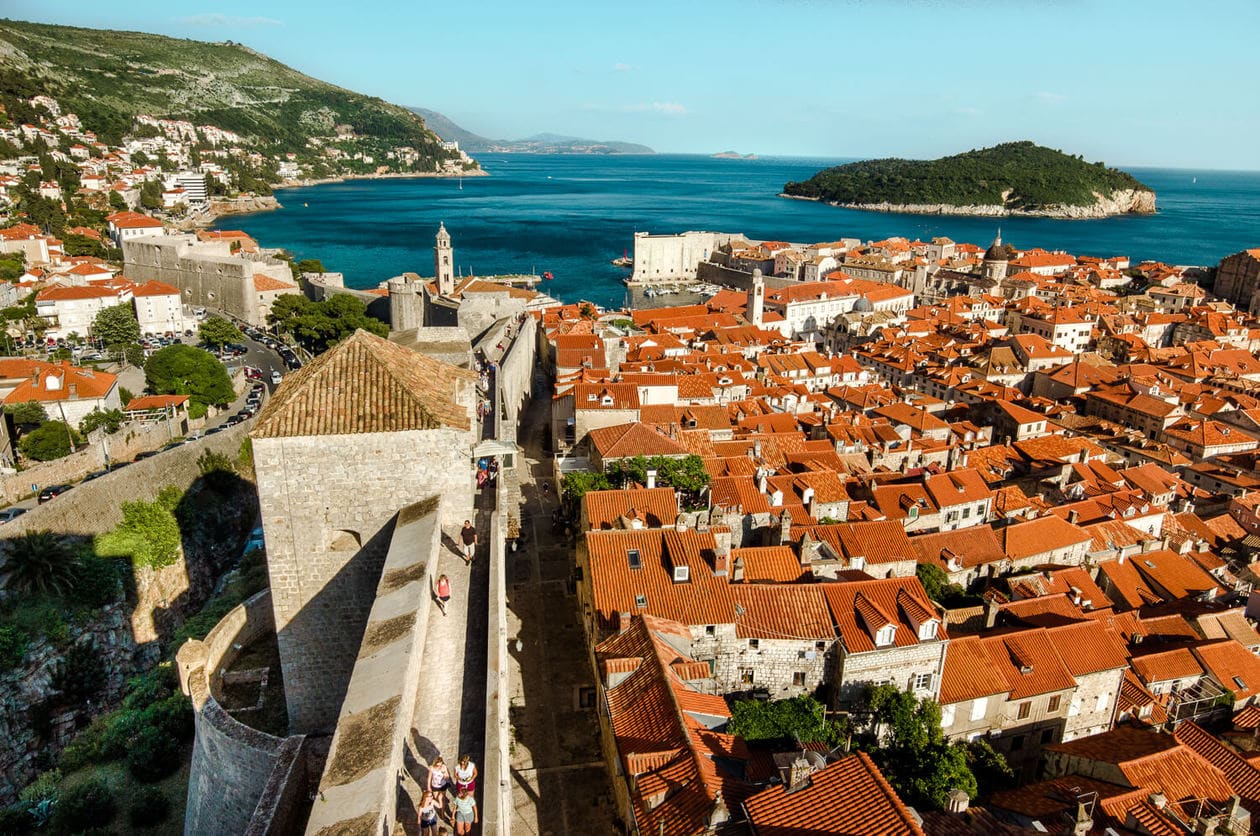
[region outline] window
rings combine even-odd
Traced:
[[[1061,701],[1060,695],[1054,695],[1048,700],[1047,712],[1052,713],[1058,711]]]
[[[794,687],[805,687],[806,683],[806,673],[804,672],[798,671],[793,673],[793,681],[792,683]]]
[[[759,639],[753,638],[754,639],[749,639],[748,644],[749,649],[759,649]]]
[[[689,567],[685,565],[678,565],[673,568],[673,579],[675,583],[685,583],[689,581]]]
[[[962,519],[967,519],[970,517],[972,509],[968,506],[962,509],[961,515]]]
[[[935,619],[929,619],[920,625],[918,631],[918,637],[922,640],[930,640],[936,638],[938,624]]]
[[[1011,752],[1023,750],[1025,739],[1023,735],[1019,735],[1011,738],[1010,750]]]
[[[911,679],[911,684],[912,690],[930,690],[932,682],[932,673],[921,673],[919,674],[914,674]]]
[[[798,660],[803,660],[807,658],[807,652],[801,649],[798,653]]]
[[[754,684],[754,670],[751,668],[740,668],[739,671],[741,684],[746,685],[750,685]]]
[[[1099,693],[1096,698],[1094,712],[1102,712],[1107,710],[1108,706],[1108,695],[1105,693]]]
[[[637,570],[642,568],[642,563],[640,551],[637,549],[628,549],[627,554],[629,569]]]
[[[705,625],[705,635],[710,637],[715,636],[716,630],[715,625]]]
[[[952,726],[954,722],[956,708],[955,704],[941,706],[941,725],[942,729],[946,729]]]
[[[635,596],[635,603],[637,608],[642,609],[646,608],[647,606],[646,596],[641,594]]]
[[[977,721],[983,718],[987,710],[987,697],[978,697],[972,703],[970,717],[970,721]]]
[[[1051,728],[1047,728],[1042,731],[1040,737],[1040,741],[1043,746],[1054,742],[1054,730]]]
[[[825,652],[826,648],[826,641],[819,641],[815,643],[815,650],[819,652]]]
[[[882,647],[892,645],[895,640],[895,625],[888,624],[882,627],[876,632],[875,642],[876,646]]]
[[[1024,701],[1019,704],[1018,708],[1017,719],[1025,719],[1029,717],[1031,712],[1031,701]]]

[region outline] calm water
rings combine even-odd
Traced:
[[[1000,222],[1004,239],[1020,247],[1038,246],[1100,256],[1123,254],[1137,260],[1151,258],[1179,264],[1213,265],[1225,255],[1260,244],[1260,172],[1128,169],[1158,192],[1159,215],[1082,221],[1023,218],[1000,219],[880,214],[841,209],[776,197],[785,181],[803,179],[837,160],[786,158],[739,161],[675,155],[613,157],[509,155],[479,158],[491,177],[450,180],[404,180],[356,181],[280,191],[281,211],[222,219],[223,227],[245,229],[265,246],[284,247],[302,258],[321,258],[328,270],[344,272],[349,286],[371,287],[406,270],[432,275],[431,249],[438,223],[443,220],[452,236],[457,262],[466,273],[552,272],[556,278],[541,288],[563,300],[587,299],[609,307],[624,304],[623,270],[608,263],[631,247],[635,230],[665,234],[695,229],[740,232],[754,238],[810,242],[849,237],[870,240],[893,236],[927,239],[937,235],[987,246]]]

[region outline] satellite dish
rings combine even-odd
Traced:
[[[812,771],[819,771],[825,768],[826,764],[826,759],[821,753],[811,750],[805,750],[803,754],[805,758],[809,763]]]

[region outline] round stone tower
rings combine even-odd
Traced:
[[[1000,282],[1007,276],[1008,258],[1005,247],[1003,246],[999,227],[993,242],[984,255],[981,271],[983,277]]]

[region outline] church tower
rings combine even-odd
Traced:
[[[764,299],[765,286],[762,274],[758,268],[753,271],[752,283],[747,295],[746,310],[746,319],[756,327],[761,327],[763,323]]]
[[[434,250],[434,273],[440,295],[452,295],[455,289],[453,249],[450,236],[442,222],[437,235]]]
[[[1004,245],[1003,247],[999,226],[995,239],[984,255],[981,272],[983,277],[1000,282],[1007,276],[1008,258]]]

